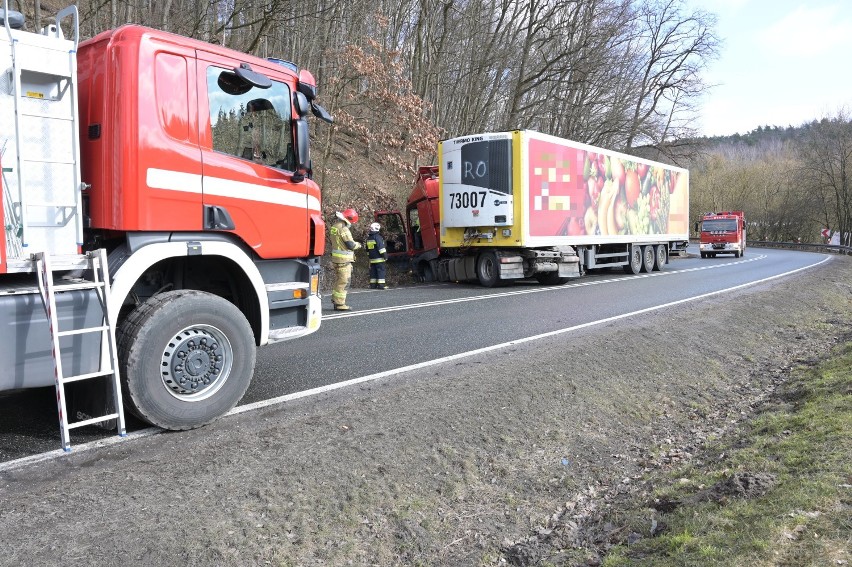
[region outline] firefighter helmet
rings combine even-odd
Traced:
[[[341,212],[335,213],[338,218],[346,220],[351,223],[357,223],[359,218],[356,210],[352,208],[347,208]]]
[[[379,232],[381,228],[381,226],[378,222],[374,222],[370,224],[369,228],[370,232]]]

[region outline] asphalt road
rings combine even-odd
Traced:
[[[643,311],[665,308],[675,309],[735,287],[757,284],[771,286],[773,278],[823,262],[826,256],[803,252],[751,248],[745,257],[738,259],[731,257],[673,259],[664,271],[635,276],[614,270],[597,272],[563,286],[549,287],[533,282],[521,282],[505,287],[489,289],[467,284],[424,284],[389,290],[352,290],[348,301],[355,311],[344,313],[331,311],[330,298],[324,298],[325,316],[321,329],[309,337],[265,347],[259,351],[254,379],[237,411],[248,411],[260,405],[283,402],[300,394],[415,365],[421,365],[481,349],[508,348],[506,344],[547,333],[576,332],[591,324],[640,325]],[[53,388],[0,394],[0,463],[49,452],[61,454]],[[91,427],[71,432],[74,446],[114,436]],[[660,349],[676,349],[677,337],[660,337],[656,343]],[[128,419],[128,431],[146,430],[145,424]]]

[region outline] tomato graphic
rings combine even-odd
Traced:
[[[661,204],[661,199],[660,190],[656,184],[651,187],[650,191],[649,212],[649,216],[652,221],[656,221],[657,219]]]

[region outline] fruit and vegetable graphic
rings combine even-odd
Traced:
[[[634,234],[666,234],[669,229],[669,213],[673,195],[679,188],[678,173],[664,168],[627,159],[586,151],[583,156],[583,179],[587,192],[583,227],[586,234],[608,236]]]

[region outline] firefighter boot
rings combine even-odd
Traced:
[[[347,311],[351,310],[350,306],[343,304],[335,304],[334,306],[334,310],[339,311]]]

